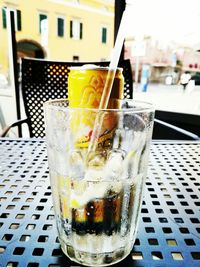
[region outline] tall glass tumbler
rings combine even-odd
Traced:
[[[70,108],[67,100],[53,100],[45,103],[45,115],[49,170],[58,234],[63,252],[72,260],[87,266],[106,266],[119,262],[129,254],[134,244],[136,236],[144,186],[147,171],[149,150],[151,141],[154,115],[154,110],[151,104],[129,100],[117,100],[119,108],[102,110],[82,108]],[[102,120],[101,129],[97,147],[94,151],[89,151],[88,147],[97,114],[101,116]]]

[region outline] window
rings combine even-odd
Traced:
[[[101,39],[102,43],[106,43],[107,41],[107,28],[106,27],[102,27],[101,35]]]
[[[20,10],[16,10],[17,18],[17,25],[16,23],[17,27],[17,30],[20,31],[21,31],[21,11]]]
[[[7,27],[6,14],[6,8],[3,7],[2,10],[2,20],[3,28],[5,29]]]
[[[42,31],[42,27],[44,26],[42,26],[45,21],[47,21],[47,15],[43,14],[39,14],[39,33],[43,32]]]
[[[64,19],[59,17],[58,19],[57,17],[57,36],[62,37],[64,36]]]
[[[8,11],[13,11],[14,13],[14,14],[15,30],[17,31],[21,31],[22,28],[21,23],[21,12],[20,10],[12,9],[9,8]],[[3,28],[6,29],[7,27],[6,15],[7,9],[8,8],[4,7],[2,9],[2,20]]]
[[[79,62],[79,56],[73,56],[73,62]]]
[[[82,24],[79,20],[73,19],[75,20],[71,20],[70,23],[70,37],[74,39],[75,40],[79,40],[83,38],[83,22]]]

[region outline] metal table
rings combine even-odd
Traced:
[[[154,267],[174,266],[185,267],[200,267],[200,142],[158,142],[152,144],[149,168],[137,239],[131,254],[124,261],[114,266]],[[31,139],[27,140],[19,139],[15,140],[5,139],[0,139],[0,267],[30,267],[81,266],[70,261],[62,252],[58,241],[54,218],[48,174],[48,170],[45,141]]]

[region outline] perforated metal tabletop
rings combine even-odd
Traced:
[[[189,267],[200,267],[200,142],[159,142],[152,144],[149,168],[137,239],[131,254],[124,261],[114,266],[155,267],[166,267],[170,266]],[[45,142],[36,140],[19,140],[0,139],[0,267],[30,267],[81,266],[72,262],[62,253],[57,237],[48,174],[48,168]]]

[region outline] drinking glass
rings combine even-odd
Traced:
[[[46,102],[44,106],[45,110],[46,137],[48,153],[48,160],[52,193],[59,240],[63,251],[71,260],[87,266],[106,266],[119,262],[129,254],[132,249],[136,237],[146,174],[147,170],[154,116],[154,110],[151,104],[129,100],[118,100],[117,108],[105,110],[69,107],[68,100],[61,99]],[[91,150],[88,148],[97,115],[102,117],[101,129],[96,148]]]

